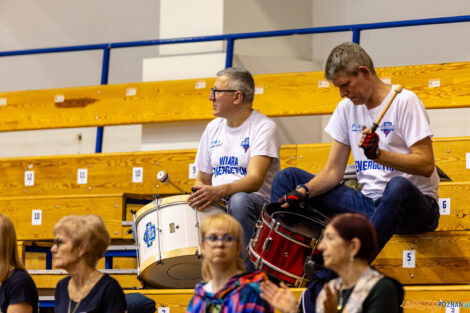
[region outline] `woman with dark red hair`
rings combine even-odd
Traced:
[[[377,312],[384,313],[393,313],[402,312],[401,304],[403,300],[403,288],[397,281],[385,276],[369,266],[369,261],[375,256],[377,249],[377,242],[375,229],[371,223],[365,216],[355,213],[348,213],[335,216],[328,224],[318,248],[322,251],[325,266],[335,271],[340,276],[326,284],[316,299],[316,313],[362,312],[367,313]],[[271,282],[261,283],[262,297],[277,309],[284,313],[304,312],[309,311],[304,306],[297,306],[295,298],[283,283],[280,288]],[[301,302],[306,303],[304,297]]]

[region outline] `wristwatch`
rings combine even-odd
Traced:
[[[304,184],[300,184],[296,186],[295,190],[300,189],[298,188],[302,188],[306,191],[306,195],[305,193],[304,198],[308,198],[309,192],[309,188]]]
[[[375,159],[378,159],[380,155],[381,151],[377,146],[376,152],[376,156]]]

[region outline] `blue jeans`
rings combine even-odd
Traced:
[[[243,247],[241,255],[246,264],[247,271],[251,272],[255,269],[254,265],[249,258],[247,253],[247,249],[249,242],[253,235],[256,223],[261,215],[262,209],[266,201],[258,195],[251,193],[240,192],[232,195],[228,200],[227,209],[228,213],[234,217],[242,226],[244,233]]]
[[[388,182],[381,198],[375,201],[365,196],[359,191],[340,185],[323,194],[307,199],[306,202],[328,216],[340,213],[353,212],[361,213],[368,217],[376,229],[378,242],[378,253],[394,233],[403,234],[418,232],[432,231],[436,229],[439,219],[439,208],[435,199],[425,195],[413,184],[406,178],[398,176],[393,178]],[[299,184],[303,184],[312,179],[314,175],[297,168],[286,168],[276,175],[273,182],[271,192],[271,202],[277,202],[279,198],[293,190]]]

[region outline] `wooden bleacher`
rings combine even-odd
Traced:
[[[15,224],[19,240],[43,240],[52,239],[52,227],[64,214],[80,214],[100,212],[113,239],[128,239],[133,238],[127,232],[129,225],[123,222],[133,220],[129,210],[140,208],[146,202],[152,201],[152,194],[168,195],[180,193],[175,187],[158,181],[157,174],[160,170],[166,170],[171,176],[172,182],[188,192],[194,181],[188,178],[189,164],[193,162],[196,150],[186,150],[120,153],[109,153],[69,156],[29,158],[11,158],[0,160],[0,169],[8,169],[8,180],[0,181],[0,210],[11,217]],[[465,149],[470,146],[470,138],[435,138],[434,145],[437,165],[447,173],[455,182],[447,182],[441,183],[439,192],[442,198],[451,198],[454,215],[442,216],[439,230],[470,230],[470,203],[466,201],[470,186],[470,170],[465,170]],[[282,168],[293,166],[315,173],[321,169],[328,156],[330,144],[285,145],[281,150]],[[77,170],[81,168],[88,168],[88,183],[84,185],[77,184]],[[132,183],[132,171],[134,167],[143,167],[143,183]],[[25,169],[35,171],[35,186],[24,186]],[[41,210],[44,217],[41,225],[31,225],[32,210]],[[138,198],[143,201],[139,205],[128,204],[129,199]]]
[[[0,174],[9,179],[0,180],[0,211],[14,220],[19,240],[35,242],[52,240],[52,227],[59,218],[71,214],[99,213],[103,218],[114,241],[129,241],[131,237],[128,233],[131,209],[135,210],[144,205],[127,200],[133,198],[150,202],[153,194],[166,195],[180,193],[174,186],[160,183],[156,177],[158,171],[165,170],[170,174],[172,182],[189,192],[193,182],[188,177],[189,164],[193,162],[196,150],[183,150],[42,157],[12,158],[0,159]],[[214,78],[163,82],[141,83],[0,93],[7,105],[0,107],[0,131],[5,131],[198,120],[213,119],[207,100],[208,89],[212,86]],[[450,214],[441,216],[437,232],[408,235],[394,236],[374,262],[377,268],[406,284],[405,312],[421,312],[431,306],[418,301],[437,301],[442,300],[470,301],[470,289],[467,284],[470,280],[470,200],[470,169],[466,169],[466,153],[470,153],[470,137],[434,138],[435,163],[454,181],[440,183],[439,192],[440,198],[451,198]],[[272,117],[282,116],[331,114],[339,100],[339,93],[332,85],[324,87],[322,72],[259,75],[255,76],[257,88],[263,92],[256,95],[255,108]],[[470,62],[394,67],[377,69],[379,77],[398,83],[418,94],[428,109],[470,107]],[[295,166],[314,173],[322,168],[328,156],[330,144],[284,145],[281,150],[281,168]],[[138,290],[158,301],[158,305],[169,306],[173,312],[184,312],[193,290]],[[33,277],[40,288],[51,289],[63,274],[34,272]],[[26,252],[21,242],[28,270],[41,270],[45,269],[45,255]],[[416,254],[416,268],[403,268],[403,250],[414,250]],[[134,275],[116,277],[127,288],[138,287],[138,282]],[[132,183],[132,171],[134,167],[143,167],[143,183]],[[77,184],[77,169],[88,169],[88,184]],[[32,209],[42,211],[42,225],[31,225]],[[135,261],[117,260],[114,264],[114,269],[126,269],[135,265]],[[34,171],[34,186],[25,186],[25,171]],[[98,267],[105,268],[102,260]]]
[[[1,92],[0,97],[6,105],[0,107],[1,116],[0,131],[62,128],[183,121],[208,120],[213,118],[207,98],[215,78],[155,82],[151,82],[40,90],[13,92]],[[327,88],[324,83],[323,72],[302,72],[277,74],[255,75],[256,86],[260,92],[255,97],[254,108],[271,117],[328,114],[332,113],[340,99],[338,90],[330,83]],[[470,100],[470,82],[469,78],[470,62],[377,68],[378,76],[394,84],[400,84],[416,93],[428,109],[443,108],[457,108],[468,107]]]

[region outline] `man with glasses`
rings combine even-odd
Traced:
[[[243,225],[244,235],[244,244],[243,255],[248,271],[254,270],[254,266],[247,257],[246,248],[253,234],[256,222],[260,215],[263,205],[269,200],[271,183],[276,173],[280,170],[279,151],[279,142],[275,123],[264,115],[252,108],[252,104],[254,97],[254,79],[248,70],[237,68],[227,68],[217,73],[217,78],[210,93],[209,99],[212,103],[213,113],[217,118],[209,123],[202,136],[196,158],[196,164],[198,172],[195,184],[193,188],[194,193],[189,197],[189,204],[199,210],[203,210],[212,204],[223,199],[228,199],[227,206],[228,213],[234,217]]]

